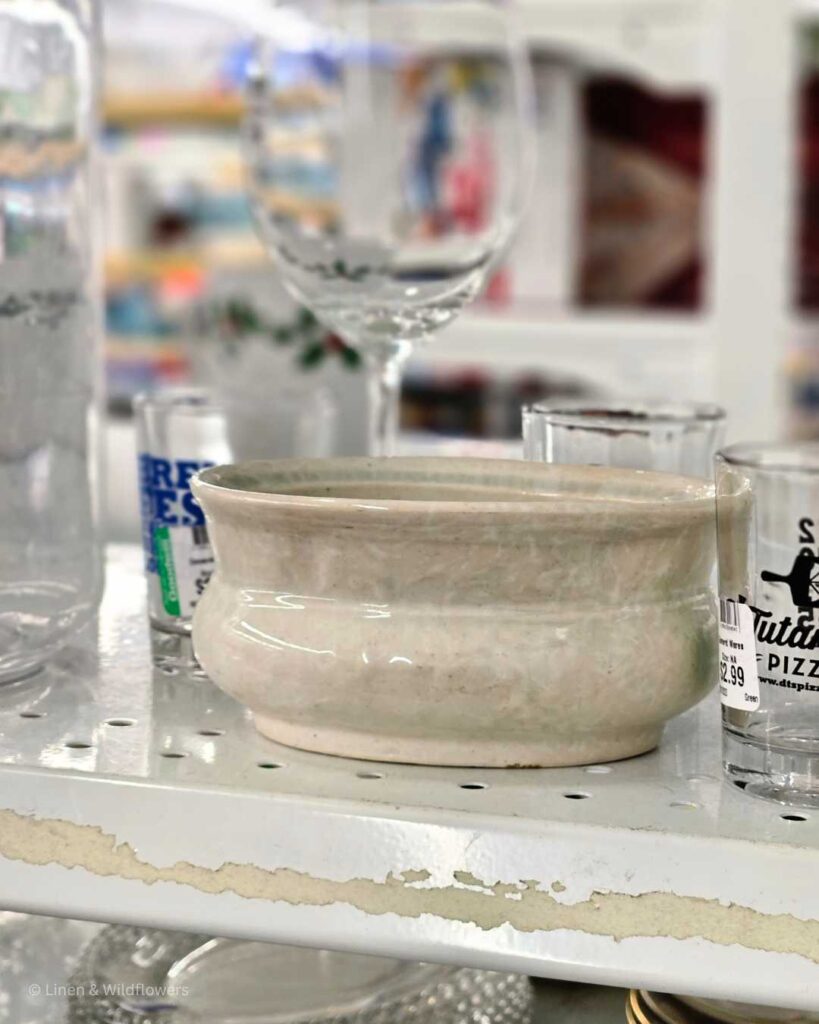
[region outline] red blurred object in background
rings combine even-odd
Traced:
[[[584,305],[607,305],[686,309],[698,308],[702,302],[703,248],[702,216],[703,184],[707,163],[706,128],[707,112],[704,98],[694,95],[673,97],[657,96],[630,82],[616,78],[594,78],[584,89],[585,146],[582,233],[580,245],[579,301]]]
[[[799,115],[799,170],[798,271],[798,280],[794,297],[799,308],[806,311],[819,311],[819,75],[811,73],[803,81]]]

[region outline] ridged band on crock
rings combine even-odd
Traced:
[[[443,458],[401,458],[387,459],[343,458],[323,460],[286,459],[213,467],[201,472],[192,484],[203,505],[245,518],[268,514],[283,518],[308,516],[345,522],[376,524],[384,520],[394,527],[397,515],[405,523],[428,520],[431,515],[441,519],[535,519],[547,523],[550,529],[572,528],[584,532],[600,532],[601,511],[607,521],[617,520],[623,529],[662,530],[714,519],[714,487],[705,481],[668,474],[588,466],[561,466],[510,460]],[[379,479],[424,483],[437,480],[443,485],[454,480],[479,486],[517,486],[532,493],[532,500],[429,500],[383,499],[376,496]],[[311,487],[354,481],[371,484],[374,492],[370,499],[298,494],[298,483],[309,483]],[[276,490],[252,490],[249,485],[254,478],[267,478]],[[249,486],[230,486],[242,480]],[[635,511],[642,513],[637,523]]]

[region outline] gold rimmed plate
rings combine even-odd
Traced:
[[[625,1016],[627,1024],[643,1024],[643,1021],[635,1015],[632,998],[635,993],[631,992],[627,996],[625,1003]]]
[[[688,996],[679,996],[679,1001],[686,1006],[691,1008],[722,1024],[818,1024],[819,1014],[804,1013],[800,1011],[756,1006],[729,1001],[716,1000],[712,1001]]]
[[[722,1000],[710,1000],[642,990],[631,990],[627,999],[627,1016],[637,1024],[819,1024],[819,1015],[793,1010],[770,1008]]]
[[[652,1021],[658,1024],[712,1024],[712,1019],[708,1017],[691,1007],[683,1005],[676,997],[669,994],[639,990],[640,999]]]
[[[627,1017],[634,1021],[634,1024],[657,1024],[655,1018],[651,1016],[641,999],[641,993],[637,990],[631,990],[628,995],[626,1002],[627,1012]]]

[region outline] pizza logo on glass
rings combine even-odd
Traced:
[[[796,557],[789,573],[785,576],[765,569],[761,573],[761,578],[764,582],[783,583],[789,588],[792,602],[796,608],[819,608],[819,558],[813,549],[806,546],[816,544],[813,531],[814,521],[809,518],[801,518],[799,522],[799,543],[803,545]]]

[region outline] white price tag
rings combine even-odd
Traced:
[[[719,683],[722,704],[735,709],[752,711],[758,710],[760,702],[756,647],[755,643],[753,613],[748,605],[729,598],[720,598],[719,653]]]
[[[172,528],[170,532],[179,603],[179,614],[186,618],[191,616],[209,580],[214,568],[214,559],[207,535],[206,526]]]

